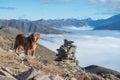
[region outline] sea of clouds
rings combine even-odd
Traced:
[[[79,31],[74,33],[64,34],[56,35],[58,34],[41,34],[41,40],[40,38],[39,43],[43,45],[53,51],[57,52],[56,49],[57,49],[63,44],[63,40],[66,39],[74,41],[74,45],[76,45],[77,46],[76,55],[77,60],[79,60],[79,65],[83,67],[91,65],[97,65],[109,68],[115,70],[120,71],[120,32],[116,31],[108,31],[104,30],[102,31]]]
[[[76,31],[89,30],[93,30],[93,27],[89,26],[85,25],[87,26],[78,27],[74,26],[69,26],[57,27],[56,29],[68,31],[72,32],[70,31]]]

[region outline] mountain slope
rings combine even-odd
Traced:
[[[16,29],[9,27],[6,29],[7,28],[0,29],[0,47],[6,50],[8,50],[12,48],[15,40],[15,36],[20,33],[24,33]],[[55,55],[56,53],[48,49],[41,45],[38,45],[37,49],[36,50],[36,56],[41,55],[41,57],[48,59],[50,62],[53,61],[56,56]]]
[[[5,27],[0,29],[2,31],[10,34],[15,35],[22,33],[23,33],[23,32],[15,28],[9,27],[11,26],[7,26]]]
[[[99,66],[95,65],[91,65],[87,67],[85,67],[85,71],[86,70],[92,73],[97,74],[102,76],[106,74],[111,74],[118,77],[119,79],[120,77],[120,73],[116,71],[109,69]]]
[[[92,20],[88,21],[88,24],[91,26],[97,27],[106,23],[115,22],[120,21],[120,14],[116,15],[110,17],[106,19],[104,19]]]
[[[115,15],[107,19],[103,20],[101,24],[100,25],[96,25],[95,30],[120,30],[120,14],[116,15]]]
[[[63,31],[57,30],[49,27],[43,26],[45,25],[36,24],[31,21],[27,21],[26,23],[26,21],[22,21],[13,19],[9,20],[0,20],[0,28],[7,27],[5,26],[10,27],[12,27],[17,29],[25,33],[36,32],[38,32],[47,34],[51,33],[56,34],[66,33]]]
[[[116,21],[112,22],[107,22],[95,28],[95,30],[120,30],[120,21]]]
[[[67,77],[70,80],[120,80],[116,74],[116,76],[112,74],[110,75],[112,76],[108,77],[101,76],[96,73],[94,73],[94,71],[98,72],[101,70],[93,68],[92,69],[91,71],[87,71],[83,70],[80,68],[80,70],[74,72],[72,69],[73,67],[66,65],[68,64],[62,64],[64,63],[54,61],[56,57],[55,53],[52,51],[40,45],[37,47],[36,54],[36,58],[28,56],[24,58],[22,55],[22,52],[19,57],[13,50],[11,52],[11,47],[13,42],[14,42],[16,33],[12,33],[17,31],[19,31],[15,29],[7,31],[9,29],[1,29],[0,32],[0,66],[0,79],[3,80],[37,80],[66,80]],[[111,72],[111,70],[104,68],[106,69],[101,69],[103,70],[103,74],[106,70],[109,72]],[[105,76],[107,75],[106,73]]]

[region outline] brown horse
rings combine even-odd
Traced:
[[[26,38],[24,34],[18,34],[16,37],[14,45],[15,52],[19,53],[18,52],[20,51],[22,47],[24,48],[26,56],[27,55],[29,55],[31,51],[32,56],[35,55],[35,50],[37,46],[37,42],[40,37],[40,34],[38,33],[33,33],[29,36],[27,37]],[[19,54],[18,53],[18,55],[19,55]]]

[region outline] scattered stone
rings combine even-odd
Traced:
[[[51,80],[50,77],[50,75],[47,75],[43,74],[45,75],[39,74],[36,76],[35,76],[33,80]],[[56,80],[58,80],[57,78]]]
[[[16,78],[9,73],[2,69],[0,69],[0,80],[18,80]]]
[[[71,78],[71,80],[78,80],[75,78]]]
[[[43,72],[39,71],[38,71],[34,69],[35,70],[29,70],[30,73],[28,77],[26,78],[29,79],[34,78],[36,76],[41,74]]]
[[[10,53],[14,53],[14,50],[10,49],[8,49],[9,54]]]
[[[39,61],[43,63],[43,64],[47,66],[47,64],[50,62],[48,60],[40,56],[38,58]]]
[[[61,77],[57,74],[54,78],[53,80],[65,80],[65,79]]]

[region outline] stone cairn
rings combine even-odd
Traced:
[[[69,41],[66,39],[64,39],[64,44],[59,47],[61,48],[57,49],[58,53],[57,56],[58,56],[57,60],[59,61],[66,60],[75,60],[75,56],[76,46],[71,43],[75,43],[73,41]]]
[[[80,71],[80,68],[78,64],[78,60],[76,60],[75,54],[76,50],[76,46],[72,44],[75,42],[73,41],[69,41],[66,39],[64,39],[64,44],[59,47],[61,48],[57,49],[58,53],[57,56],[56,61],[58,61],[63,64],[63,65],[67,67],[66,73],[67,71],[66,75],[67,73],[67,75],[71,73],[71,72],[74,73],[78,71],[79,69]],[[68,68],[69,68],[69,69],[68,70]]]

